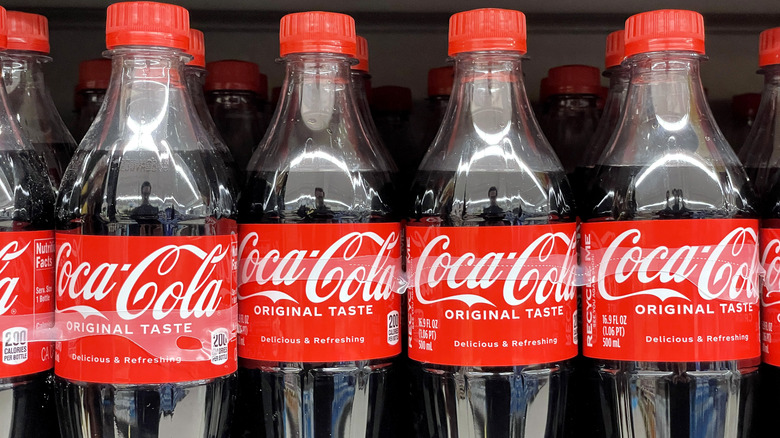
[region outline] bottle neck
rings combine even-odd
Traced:
[[[352,85],[351,58],[346,55],[321,53],[310,53],[306,54],[292,54],[285,57],[286,73],[279,104],[280,108],[272,125],[279,126],[280,122],[296,124],[296,129],[310,131],[313,136],[331,131],[335,124],[344,125],[342,132],[352,134],[364,131],[355,128],[360,127],[356,94]]]
[[[0,85],[0,151],[14,151],[19,152],[24,151],[33,152],[34,150],[26,137],[22,133],[19,123],[10,110],[9,97],[7,93],[7,87]],[[8,62],[12,62],[8,57],[8,51],[0,56],[0,61],[4,65]],[[42,162],[38,163],[38,160],[32,160],[41,165],[40,172],[41,176],[49,174],[44,167]],[[5,68],[3,68],[3,75],[5,81]]]
[[[494,136],[503,136],[510,127],[529,121],[529,106],[524,85],[521,54],[512,52],[475,52],[456,54],[454,69],[454,90],[447,112],[456,111],[455,117],[446,117],[458,126],[472,128],[485,135],[485,140],[489,141]]]
[[[103,115],[98,117],[105,126],[110,126],[112,133],[126,139],[140,139],[148,135],[157,138],[166,138],[172,135],[178,135],[177,146],[187,149],[198,147],[199,135],[192,129],[201,126],[196,122],[197,114],[190,99],[184,72],[184,65],[190,58],[181,51],[171,48],[138,46],[124,46],[108,51],[113,60],[110,84],[106,96],[107,104],[102,107]],[[129,142],[142,148],[141,142]]]
[[[24,90],[24,92],[32,94],[41,94],[46,92],[46,87],[42,65],[52,60],[49,56],[37,52],[19,51],[13,50],[7,52],[3,62],[3,75],[5,84],[9,94]]]
[[[523,156],[523,168],[541,172],[555,172],[561,170],[561,166],[544,138],[531,110],[524,84],[521,54],[516,52],[472,52],[455,55],[453,92],[440,129],[421,167],[428,170],[461,168],[458,163],[446,161],[457,156],[470,156],[474,154],[480,156],[488,150],[502,156]],[[478,164],[487,170],[507,166],[511,167],[518,163],[499,163],[483,157]],[[533,153],[520,153],[522,149]]]
[[[620,134],[609,146],[617,152],[603,155],[609,165],[626,164],[645,165],[672,151],[686,151],[707,155],[732,153],[716,124],[707,103],[700,75],[700,63],[704,56],[691,52],[654,52],[631,56],[626,63],[630,70],[630,78],[625,105],[619,123]],[[707,132],[708,136],[702,136],[701,132]],[[717,152],[710,146],[716,146]]]

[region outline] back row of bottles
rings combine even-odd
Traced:
[[[77,87],[78,147],[54,108],[40,66],[48,60],[48,32],[44,16],[0,11],[0,42],[5,86],[0,88],[0,244],[3,268],[0,437],[442,437],[764,437],[780,378],[780,329],[775,296],[780,289],[780,149],[775,139],[780,63],[780,27],[763,32],[758,40],[765,89],[738,158],[714,120],[699,74],[705,52],[703,16],[690,10],[661,10],[636,14],[606,39],[604,90],[598,68],[574,64],[550,69],[535,109],[528,98],[522,67],[527,48],[525,14],[511,9],[478,9],[451,16],[447,51],[453,65],[429,72],[428,128],[411,125],[412,99],[408,88],[370,86],[368,47],[348,15],[324,12],[292,13],[281,18],[279,43],[285,81],[269,100],[268,82],[254,63],[232,60],[205,63],[204,34],[190,27],[186,8],[148,1],[111,4],[106,23],[107,59],[83,62]]]

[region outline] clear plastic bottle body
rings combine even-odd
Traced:
[[[412,189],[415,195],[414,214],[409,221],[449,227],[486,226],[519,226],[574,221],[571,192],[560,163],[545,139],[533,115],[524,89],[520,54],[513,52],[475,52],[458,54],[455,59],[455,88],[442,127],[424,158]],[[413,368],[417,415],[415,419],[419,436],[473,438],[496,437],[561,437],[570,360],[561,362],[508,367],[447,366],[428,363],[414,363]],[[490,204],[485,195],[495,188],[497,204],[505,213],[503,218],[485,218],[484,211]]]
[[[126,46],[112,50],[112,77],[101,112],[83,140],[66,172],[57,202],[56,229],[86,235],[121,236],[204,236],[235,232],[235,198],[231,191],[227,169],[205,131],[192,104],[184,77],[184,63],[188,59],[178,50],[159,47]],[[106,438],[175,436],[225,438],[229,436],[229,422],[235,374],[212,379],[175,383],[136,385],[69,381],[56,376],[58,410],[62,434],[68,438],[102,437]],[[140,218],[133,211],[143,205],[157,213],[156,219],[146,214]],[[143,196],[143,186],[151,185],[151,195]]]
[[[260,97],[255,93],[248,90],[212,90],[205,93],[206,101],[214,123],[220,135],[238,166],[237,170],[240,184],[244,183],[246,179],[246,164],[250,161],[254,151],[262,139],[267,129],[261,116]]]
[[[743,163],[748,176],[753,183],[757,193],[762,196],[770,189],[771,183],[776,177],[776,172],[780,165],[780,137],[778,127],[780,120],[778,109],[780,108],[780,65],[771,65],[761,68],[764,75],[764,87],[762,91],[761,101],[751,130],[739,152],[739,156]]]
[[[105,98],[106,89],[85,89],[77,91],[80,95],[81,103],[78,110],[76,124],[74,131],[75,137],[81,140],[85,136],[98,114]]]
[[[8,105],[20,126],[23,134],[46,162],[49,175],[55,188],[58,187],[68,163],[76,148],[77,144],[57,111],[44,79],[43,64],[52,60],[48,56],[35,52],[12,50],[7,52],[3,60],[3,77],[8,97]]]
[[[385,155],[367,136],[359,114],[354,90],[350,77],[350,58],[344,55],[312,53],[286,55],[286,75],[280,102],[268,132],[249,164],[250,173],[239,204],[240,224],[286,224],[294,234],[296,224],[398,222],[392,206],[391,164],[385,161]],[[236,423],[232,437],[295,437],[306,438],[340,436],[361,437],[396,436],[387,416],[389,380],[394,358],[322,363],[260,361],[240,358]],[[316,196],[318,189],[323,193],[322,199]]]
[[[4,87],[0,87],[0,176],[0,224],[0,232],[53,230],[55,193],[46,171],[47,166],[21,130],[9,108],[9,99]],[[53,375],[51,371],[17,377],[0,379],[0,437],[7,438],[44,437],[59,437],[54,402]]]
[[[553,149],[560,158],[567,176],[574,177],[573,173],[583,158],[599,123],[600,112],[598,108],[598,94],[558,94],[549,97],[545,102],[544,116],[540,121],[543,131]]]
[[[755,218],[754,196],[742,167],[717,126],[706,102],[699,74],[701,56],[688,52],[655,52],[635,55],[628,59],[631,75],[626,103],[617,130],[599,163],[583,221],[626,221],[680,219]],[[679,437],[703,437],[736,438],[749,437],[759,358],[749,360],[710,362],[633,362],[592,359],[600,386],[600,402],[607,431],[619,438]]]

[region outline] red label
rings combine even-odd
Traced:
[[[57,343],[55,373],[63,378],[81,381],[120,384],[147,384],[192,381],[227,375],[237,370],[236,339],[237,324],[235,312],[236,238],[235,234],[191,237],[138,237],[77,235],[57,233],[56,320],[65,340]]]
[[[241,358],[266,361],[319,362],[352,361],[390,357],[400,353],[400,297],[398,293],[398,277],[400,273],[400,223],[371,223],[367,224],[299,224],[295,225],[261,224],[240,225],[239,312],[239,354]]]
[[[581,253],[586,272],[583,302],[583,339],[585,356],[610,360],[671,362],[719,361],[755,358],[760,355],[757,220],[743,219],[701,219],[583,223],[581,230]]]
[[[576,223],[548,225],[473,227],[430,227],[411,225],[406,228],[408,255],[407,265],[409,281],[409,357],[420,362],[462,366],[506,366],[553,362],[573,357],[577,354],[576,311],[576,289],[573,283],[576,266]]]
[[[2,359],[0,363],[0,378],[5,378],[33,374],[51,369],[54,364],[52,342],[34,342],[36,330],[53,327],[54,315],[54,231],[32,231],[30,232],[0,232],[0,334],[2,341]]]
[[[765,273],[762,297],[762,361],[775,366],[780,366],[780,228],[762,228],[760,232],[761,260]]]

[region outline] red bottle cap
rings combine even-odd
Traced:
[[[601,84],[600,71],[598,68],[585,65],[565,65],[552,68],[548,70],[547,85],[548,95],[573,94],[593,94],[598,95],[602,88]]]
[[[91,60],[83,61],[79,64],[79,78],[77,88],[77,90],[90,89],[107,89],[109,84],[111,71],[111,60],[107,59],[95,59]]]
[[[360,36],[356,36],[356,57],[358,61],[358,64],[352,66],[352,70],[361,71],[367,73],[369,72],[369,59],[368,44],[366,39]]]
[[[514,51],[522,53],[527,52],[526,35],[526,23],[525,16],[521,11],[490,8],[486,8],[457,13],[451,16],[449,23],[449,47],[448,52],[450,56],[463,52],[484,51]]]
[[[261,92],[259,67],[255,63],[237,60],[224,60],[206,63],[206,68],[208,72],[204,86],[205,91],[222,90],[247,90],[260,94]]]
[[[192,60],[188,62],[188,65],[203,68],[205,68],[205,48],[204,35],[201,31],[194,29],[190,29],[190,34],[189,47],[186,53],[194,57]]]
[[[7,11],[7,32],[8,34],[7,49],[11,50],[32,51],[48,54],[50,52],[48,22],[47,18],[43,15],[27,13],[15,11]]]
[[[625,40],[625,30],[619,30],[609,34],[606,40],[605,63],[605,69],[607,69],[620,65],[625,57],[625,48],[624,44]]]
[[[428,73],[428,97],[439,96],[449,96],[452,91],[454,80],[454,68],[450,65],[441,67],[430,69]]]
[[[371,100],[370,105],[373,110],[391,112],[395,111],[404,112],[410,112],[412,109],[412,94],[411,89],[405,87],[395,86],[382,86],[371,89]]]
[[[780,64],[780,27],[764,30],[759,37],[759,66],[762,67],[770,65]]]
[[[646,12],[631,16],[626,22],[625,29],[625,56],[630,56],[641,53],[664,51],[690,51],[705,54],[705,39],[703,19],[702,15],[694,11],[669,9]]]
[[[259,88],[258,93],[262,101],[267,102],[268,100],[268,76],[262,73],[259,73],[258,77],[259,79]]]
[[[761,99],[761,93],[746,93],[744,94],[736,95],[732,97],[732,104],[731,102],[732,111],[734,115],[744,119],[748,119],[754,117],[757,112]]]
[[[0,6],[0,49],[6,49],[7,45],[7,20],[6,15],[7,17],[6,10]]]
[[[289,14],[282,17],[280,24],[280,55],[285,56],[292,53],[334,53],[348,55],[354,57],[356,53],[356,43],[355,24],[353,18],[347,15],[337,13],[314,11]]]
[[[133,45],[170,47],[186,51],[189,47],[189,13],[184,7],[162,3],[138,1],[139,2],[130,2],[116,3],[109,6],[107,11],[106,40],[107,47],[111,49],[118,46]]]

